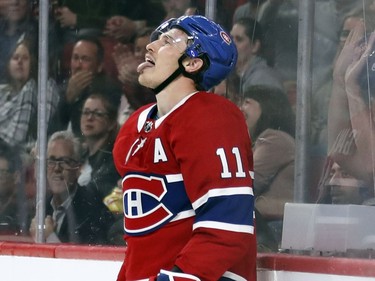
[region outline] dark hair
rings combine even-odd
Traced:
[[[261,43],[261,47],[263,45],[264,37],[263,31],[260,23],[254,19],[249,17],[242,17],[235,21],[233,24],[238,24],[244,27],[246,36],[248,36],[251,41],[254,42],[257,40]]]
[[[93,90],[86,99],[81,108],[83,110],[84,105],[88,98],[97,98],[101,100],[108,114],[108,119],[110,120],[111,124],[116,124],[113,128],[109,133],[107,141],[110,143],[115,141],[116,137],[117,137],[118,131],[120,128],[118,121],[118,112],[121,101],[121,96],[101,91],[97,91]],[[87,149],[86,154],[88,151]]]
[[[86,100],[90,98],[99,98],[103,103],[108,113],[108,116],[111,121],[117,121],[118,113],[119,108],[121,100],[120,100],[118,95],[111,94],[107,94],[97,91],[92,91]]]
[[[252,136],[254,140],[266,129],[272,129],[284,131],[293,137],[295,136],[295,116],[290,103],[287,97],[283,91],[277,88],[268,86],[262,86],[251,86],[244,94],[244,98],[248,98],[256,100],[260,105],[262,112],[257,122],[255,130]]]
[[[103,62],[104,58],[104,48],[101,42],[97,37],[88,35],[81,35],[83,36],[79,36],[76,40],[74,46],[79,42],[83,41],[92,43],[93,44],[97,47],[97,57],[99,62]]]

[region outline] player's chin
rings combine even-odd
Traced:
[[[138,78],[138,80],[139,84],[145,87],[152,89],[156,88],[156,86],[154,86],[154,84],[147,73],[141,72]]]

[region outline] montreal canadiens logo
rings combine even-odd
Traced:
[[[125,189],[123,197],[124,203],[125,227],[125,231],[129,234],[137,235],[149,232],[161,226],[165,222],[173,216],[172,212],[164,205],[161,201],[167,191],[164,180],[162,178],[154,177],[148,177],[140,175],[130,175],[124,178],[123,185]]]
[[[232,41],[230,37],[226,32],[222,31],[220,33],[221,38],[225,41],[223,42],[225,42],[229,45],[230,45]]]

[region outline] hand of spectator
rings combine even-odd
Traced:
[[[375,78],[369,77],[370,73],[374,73],[371,70],[367,71],[367,66],[371,68],[375,58],[375,49],[374,51],[375,43],[375,32],[372,32],[368,39],[368,43],[367,46],[362,45],[355,49],[354,56],[354,62],[348,67],[345,78],[345,87],[348,94],[352,95],[356,95],[360,94],[361,90],[361,84],[367,84],[368,79],[373,79]]]
[[[86,87],[90,85],[93,79],[93,75],[92,72],[84,71],[79,71],[71,76],[68,83],[66,94],[66,100],[68,103],[72,103],[80,96],[82,92]]]
[[[131,39],[131,37],[135,34],[137,27],[135,22],[126,17],[122,16],[114,16],[107,20],[106,26],[103,34],[114,38],[118,40],[123,40],[127,41]]]
[[[55,224],[55,223],[50,215],[47,215],[44,222],[44,232],[45,238],[46,238],[54,232]],[[35,242],[36,240],[36,234],[37,228],[36,219],[35,217],[31,220],[30,229],[29,227],[30,234]]]
[[[136,69],[139,64],[139,63],[135,64],[125,64],[118,68],[118,78],[120,82],[124,84],[133,83],[137,83],[139,74],[138,73],[136,70]]]
[[[58,8],[56,14],[57,12],[57,19],[60,23],[61,27],[76,27],[77,23],[77,15],[71,11],[68,7],[60,7],[62,8]]]
[[[114,47],[113,56],[114,60],[116,63],[117,68],[119,73],[118,78],[123,84],[131,83],[135,83],[138,79],[137,66],[141,63],[140,59],[136,58],[133,53],[129,48],[129,47],[123,44],[118,44]]]
[[[45,222],[45,231],[44,229],[45,236],[46,238],[53,233],[56,225],[53,219],[52,220],[52,216],[48,215],[47,217],[46,215]]]
[[[350,64],[352,64],[355,58],[355,52],[358,47],[363,40],[364,32],[364,27],[363,22],[360,22],[349,34],[345,42],[344,46],[339,55],[334,66],[333,77],[335,81],[343,85],[344,85],[345,81],[345,75],[348,68]]]

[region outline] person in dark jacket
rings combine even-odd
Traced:
[[[81,145],[79,141],[71,132],[65,131],[61,131],[53,134],[49,140],[47,151],[47,177],[48,187],[51,194],[47,201],[45,224],[45,233],[46,242],[53,243],[65,242],[83,244],[107,244],[107,234],[109,227],[113,224],[114,220],[113,216],[102,202],[99,194],[96,190],[79,185],[77,181],[82,163],[81,158]],[[30,232],[35,239],[36,222],[34,218],[31,223]]]
[[[25,226],[27,223],[27,216],[29,215],[30,207],[25,201],[26,199],[22,183],[22,166],[23,168],[21,157],[19,153],[20,147],[16,146],[11,146],[7,143],[1,140],[0,141],[0,234],[15,235],[20,235],[25,234]]]

